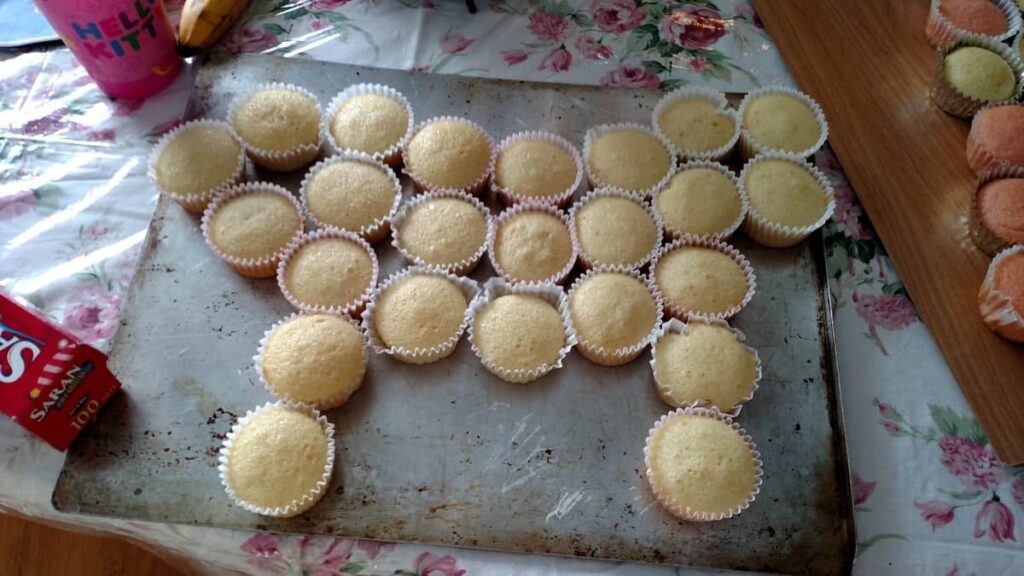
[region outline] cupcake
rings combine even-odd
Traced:
[[[562,366],[562,362],[575,342],[568,314],[565,295],[561,288],[551,285],[528,286],[508,284],[498,278],[491,278],[484,286],[484,293],[473,301],[470,310],[469,339],[474,352],[488,371],[506,381],[520,383],[533,381]]]
[[[301,184],[300,193],[304,210],[318,227],[332,227],[354,232],[372,244],[381,240],[389,233],[391,219],[398,210],[402,197],[402,189],[399,180],[386,165],[362,153],[346,152],[321,161],[312,167]]]
[[[990,264],[979,293],[979,309],[982,319],[990,329],[1004,338],[1017,342],[1024,342],[1024,246],[1018,245],[1004,250],[996,255]]]
[[[638,196],[613,189],[593,190],[578,201],[571,211],[571,226],[579,248],[579,256],[584,268],[602,265],[640,268],[650,260],[661,244],[663,233],[661,221],[653,209]]]
[[[799,157],[812,156],[827,140],[828,126],[820,106],[806,94],[790,88],[773,87],[759,89],[749,93],[742,101],[738,113],[741,124],[739,147],[742,157],[746,160],[762,152],[771,151],[790,153]]]
[[[1024,105],[1007,105],[982,109],[974,116],[967,142],[967,158],[969,164],[976,174],[980,174],[984,171],[1005,167],[1024,169],[1024,138],[1020,138],[1024,131]]]
[[[717,409],[723,413],[736,416],[744,403],[752,399],[761,377],[761,365],[757,352],[745,344],[745,336],[721,320],[708,320],[695,317],[684,323],[674,318],[665,323],[658,332],[652,350],[651,365],[657,392],[664,402],[673,407],[703,406]]]
[[[997,172],[983,178],[980,182],[973,198],[969,220],[969,230],[973,241],[984,253],[992,255],[1012,244],[1024,244],[1024,169],[1009,172],[1016,177],[1002,177],[1004,172]]]
[[[401,163],[401,150],[411,134],[413,127],[413,114],[411,106],[403,95],[390,87],[374,84],[358,84],[346,88],[332,100],[324,117],[323,133],[332,150],[336,153],[347,150],[364,153],[397,170]]]
[[[309,92],[296,86],[275,83],[258,87],[234,102],[228,113],[229,121],[244,143],[248,154],[257,165],[275,171],[291,171],[310,163],[318,156],[320,148],[320,133],[321,111],[319,101]]]
[[[926,27],[926,37],[932,46],[941,47],[959,39],[975,35],[991,37],[996,40],[1006,40],[1013,36],[1020,28],[1021,20],[1018,8],[1014,6],[1014,0],[932,0]]]
[[[474,281],[436,270],[412,266],[391,276],[375,293],[363,315],[363,323],[375,351],[390,355],[400,361],[415,364],[431,363],[449,356],[455,349],[468,323],[467,312],[469,304],[480,292]]]
[[[544,132],[523,132],[508,137],[498,145],[492,181],[492,187],[506,205],[524,201],[545,202],[564,206],[571,202],[572,196],[582,179],[583,163],[579,153],[568,141],[556,135]]]
[[[938,51],[937,58],[938,63],[930,88],[930,96],[939,108],[952,115],[969,118],[984,106],[1010,103],[1021,93],[1020,77],[1024,70],[1021,60],[1010,48],[996,41],[978,37],[958,41]]]
[[[709,236],[720,238],[731,236],[739,227],[747,213],[747,202],[738,185],[738,180],[728,168],[720,164],[701,161],[696,161],[681,165],[676,173],[665,186],[657,191],[654,196],[653,205],[660,217],[667,235],[671,240],[686,235]]]
[[[682,408],[663,416],[650,431],[644,447],[647,480],[658,503],[674,516],[686,521],[715,521],[733,517],[749,507],[759,492],[763,474],[760,454],[750,436],[730,418],[716,411],[702,408]]]
[[[266,404],[249,412],[234,425],[228,434],[219,456],[219,472],[221,481],[232,501],[249,512],[272,517],[291,517],[301,514],[316,504],[325,493],[330,483],[335,459],[334,426],[315,410],[304,406],[279,402]]]
[[[652,339],[661,318],[662,303],[660,295],[649,281],[633,269],[622,272],[597,268],[591,270],[576,280],[568,295],[570,317],[577,337],[577,349],[585,358],[599,365],[616,366],[628,363],[640,355]]]
[[[744,232],[759,244],[770,247],[788,247],[797,244],[826,223],[835,209],[834,194],[831,185],[823,174],[815,167],[795,156],[775,153],[766,153],[754,158],[745,165],[739,177],[740,185],[748,202],[748,210],[743,224]]]
[[[491,263],[497,273],[509,282],[536,283],[561,283],[568,276],[577,258],[577,249],[572,239],[569,220],[565,213],[551,205],[527,201],[516,205],[499,215],[488,241],[488,252]]]
[[[476,196],[483,191],[493,168],[494,156],[494,147],[492,139],[479,125],[464,119],[452,117],[438,117],[426,121],[418,126],[404,149],[405,170],[420,191],[447,189],[458,190]]]
[[[268,390],[283,400],[313,406],[320,411],[342,406],[363,383],[367,358],[363,332],[349,318],[322,314],[308,315],[294,314],[274,325],[264,336],[255,360],[257,371]]]
[[[479,200],[461,192],[449,190],[440,190],[415,197],[402,208],[394,219],[392,243],[406,259],[420,266],[433,267],[461,275],[467,274],[474,269],[486,250],[488,237],[493,224],[488,210]]]
[[[690,317],[698,317],[726,320],[734,316],[748,304],[756,288],[755,275],[748,261],[731,245],[709,238],[686,236],[663,247],[652,262],[651,266],[654,283],[663,296],[666,314],[684,320]]]
[[[256,182],[234,186],[222,191],[207,208],[202,218],[201,229],[208,246],[237,272],[244,276],[255,278],[271,277],[275,274],[279,260],[290,242],[304,230],[304,223],[300,204],[285,188],[265,182]]]
[[[194,120],[176,128],[161,138],[150,157],[149,166],[149,176],[159,192],[173,199],[190,213],[201,213],[219,190],[243,180],[245,167],[245,150],[231,126],[224,122],[209,120]]]
[[[376,255],[368,243],[353,233],[336,229],[326,229],[298,236],[287,248],[277,269],[277,278],[280,289],[292,305],[303,312],[322,314],[347,314],[355,318],[361,313],[377,282],[378,266]]]
[[[676,150],[681,161],[698,160],[721,161],[729,155],[739,138],[740,128],[736,112],[730,108],[724,94],[712,89],[701,87],[689,87],[676,90],[664,96],[655,107],[652,117],[652,124],[656,132],[670,141]]]
[[[668,140],[640,124],[616,124],[593,127],[586,133],[584,149],[588,177],[592,187],[597,188],[609,187],[644,196],[651,193],[666,182],[674,171],[676,151]]]

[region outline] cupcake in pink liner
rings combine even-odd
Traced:
[[[495,146],[493,140],[481,126],[466,119],[449,116],[442,116],[427,120],[417,126],[402,152],[405,165],[404,171],[413,181],[418,191],[457,190],[477,197],[485,189],[494,167],[495,157]]]
[[[275,82],[256,86],[253,90],[241,95],[231,103],[227,116],[228,120],[240,137],[249,156],[256,165],[273,171],[284,172],[295,170],[314,161],[319,154],[321,146],[320,126],[322,119],[322,110],[318,99],[309,91],[297,86]]]
[[[656,390],[663,401],[670,406],[680,408],[699,406],[718,409],[724,414],[734,417],[738,415],[744,404],[752,399],[762,376],[762,367],[757,351],[745,343],[745,335],[722,320],[693,317],[685,323],[675,318],[663,323],[655,335],[650,364],[652,369]]]
[[[212,199],[220,190],[243,181],[245,176],[246,158],[244,146],[232,127],[225,122],[201,119],[187,122],[170,131],[161,138],[150,155],[148,163],[148,177],[160,193],[173,199],[190,213],[201,214]]]
[[[560,136],[545,132],[530,131],[514,134],[504,139],[497,147],[495,164],[491,179],[491,187],[506,206],[526,201],[550,203],[564,208],[571,203],[573,195],[583,178],[583,162],[580,154],[572,144]]]
[[[334,426],[314,408],[304,405],[279,401],[275,403],[267,403],[246,413],[229,431],[220,451],[218,469],[221,482],[232,502],[252,513],[270,517],[285,518],[299,515],[313,507],[325,494],[332,478],[335,458]]]
[[[571,224],[567,215],[552,204],[540,203],[532,200],[518,203],[502,212],[496,219],[487,240],[487,250],[490,261],[496,273],[510,283],[542,284],[547,283],[562,284],[572,270],[578,256],[578,248],[571,230]]]
[[[289,191],[277,185],[265,182],[254,182],[232,186],[221,191],[206,208],[201,221],[201,229],[206,243],[213,251],[239,274],[253,278],[272,277],[285,250],[292,240],[303,232],[305,224],[300,204]]]
[[[674,172],[677,152],[669,140],[646,126],[634,123],[622,123],[595,126],[586,132],[583,153],[590,185],[594,188],[612,188],[645,197],[664,185]]]
[[[451,272],[457,275],[466,275],[475,268],[487,250],[487,238],[492,234],[493,220],[487,207],[476,198],[457,190],[438,190],[413,197],[401,208],[392,220],[392,243],[407,260],[419,266],[431,267]]]
[[[644,450],[647,480],[658,503],[674,516],[682,520],[698,522],[717,521],[734,517],[748,508],[755,500],[763,480],[761,455],[749,434],[729,417],[714,409],[689,407],[675,410],[663,416],[654,424],[647,437]]]
[[[652,122],[655,132],[665,137],[676,149],[679,160],[683,162],[697,160],[720,162],[731,153],[740,137],[740,124],[737,113],[729,105],[724,93],[707,87],[683,87],[667,94],[659,100],[652,114]]]
[[[998,168],[984,172],[979,180],[973,195],[968,220],[968,230],[973,241],[980,249],[990,256],[1011,245],[1024,243],[1024,168]]]
[[[484,285],[484,292],[470,304],[468,334],[473,351],[487,370],[501,379],[515,383],[526,383],[540,378],[552,371],[562,367],[565,358],[577,341],[569,316],[567,299],[563,290],[555,285],[533,285],[509,284],[499,278],[491,278]]]
[[[748,208],[743,225],[744,232],[757,243],[769,247],[781,248],[795,245],[823,226],[830,218],[835,209],[835,196],[830,182],[820,170],[796,155],[769,151],[754,158],[745,164],[739,178],[741,193],[747,198]]]
[[[402,200],[402,188],[399,180],[387,165],[360,152],[345,152],[320,161],[311,168],[301,183],[300,196],[304,212],[318,228],[333,227],[356,233],[372,244],[383,240],[390,230],[391,220],[397,212]]]
[[[727,320],[739,313],[751,300],[756,290],[756,279],[753,269],[745,257],[731,245],[708,237],[685,236],[663,247],[651,261],[651,276],[664,301],[665,311],[670,316],[684,320],[693,317]]]
[[[925,31],[929,44],[937,48],[942,47],[962,38],[974,35],[989,37],[997,41],[1011,39],[1021,29],[1021,19],[1020,10],[1015,4],[1014,0],[931,0],[928,18]]]
[[[786,87],[764,87],[748,93],[740,104],[738,114],[741,125],[738,146],[742,159],[747,160],[761,153],[772,151],[786,153],[802,158],[810,157],[823,146],[827,139],[829,127],[824,114],[817,102],[805,93]]]
[[[686,235],[709,236],[717,238],[728,238],[741,226],[749,208],[749,203],[739,184],[739,180],[730,169],[721,164],[705,161],[691,161],[681,165],[666,185],[655,192],[652,204],[663,222],[666,236],[671,240]]]
[[[285,250],[277,270],[278,285],[286,299],[296,308],[306,313],[344,315],[356,318],[361,314],[377,283],[379,271],[378,260],[371,246],[359,236],[354,233],[333,228],[328,228],[296,237]]]
[[[1024,66],[1019,55],[1007,46],[993,39],[979,36],[967,36],[936,50],[936,65],[929,90],[930,99],[946,113],[963,118],[970,118],[983,107],[1012,104],[1020,97],[1022,88],[1021,77],[1024,72]]]
[[[388,278],[375,292],[362,315],[362,323],[374,351],[380,354],[387,354],[400,361],[412,364],[425,364],[435,362],[448,356],[454,351],[469,323],[468,312],[469,305],[481,292],[475,281],[439,270],[414,266],[400,271]]]
[[[978,296],[980,314],[984,322],[990,329],[1004,338],[1017,342],[1024,342],[1024,246],[1016,245],[1000,252],[992,259]]]
[[[407,99],[398,91],[390,87],[378,84],[357,84],[348,87],[333,98],[329,104],[321,126],[322,135],[335,155],[344,151],[362,152],[369,155],[394,169],[398,169],[402,162],[401,150],[413,132],[414,120],[412,108]]]
[[[634,269],[622,267],[598,267],[590,270],[577,279],[568,292],[568,306],[573,328],[577,337],[577,350],[586,358],[596,364],[606,366],[618,366],[630,362],[639,356],[652,341],[660,324],[663,304],[660,293],[651,281]]]
[[[1018,168],[1024,170],[1024,138],[1020,138],[1024,131],[1024,105],[1005,105],[983,108],[973,118],[967,141],[967,155],[968,163],[974,172],[979,175],[987,171],[1002,168]]]
[[[650,261],[661,246],[664,230],[660,216],[641,196],[620,190],[605,188],[591,191],[581,198],[570,211],[570,227],[579,250],[579,260],[584,269],[602,265],[640,268]]]
[[[254,359],[256,370],[268,391],[286,401],[313,406],[320,411],[342,406],[363,383],[367,359],[365,336],[359,325],[346,316],[294,313],[273,325],[260,340],[258,351]]]

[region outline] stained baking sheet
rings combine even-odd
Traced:
[[[648,354],[622,368],[597,367],[573,352],[563,369],[529,385],[509,384],[488,374],[463,340],[450,358],[427,366],[408,366],[378,355],[371,359],[365,384],[347,405],[327,413],[337,428],[338,464],[330,492],[315,508],[295,519],[263,519],[230,504],[219,483],[215,456],[226,431],[245,411],[270,399],[251,362],[262,332],[291,309],[272,280],[247,280],[233,273],[205,247],[195,218],[163,199],[158,205],[111,352],[111,366],[127,387],[72,449],[54,494],[54,505],[65,511],[191,524],[432,543],[516,551],[773,572],[829,574],[850,570],[854,534],[832,352],[824,266],[819,237],[787,250],[763,249],[740,237],[734,243],[751,260],[758,277],[758,294],[735,322],[758,350],[765,368],[761,388],[739,418],[757,442],[764,458],[764,483],[756,503],[736,519],[703,525],[676,521],[655,503],[644,480],[642,448],[648,429],[667,409],[654,391]],[[525,129],[548,129],[579,143],[590,124],[648,120],[658,93],[425,75],[262,56],[209,60],[198,67],[189,116],[223,117],[231,97],[258,82],[281,81],[303,85],[325,101],[354,82],[383,82],[408,96],[419,119],[442,114],[464,115],[482,124],[496,138]],[[387,243],[378,246],[383,277],[402,267],[400,256]],[[301,175],[259,174],[296,190]],[[486,262],[472,276],[481,281],[492,273]]]

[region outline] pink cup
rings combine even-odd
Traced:
[[[117,98],[140,99],[155,94],[172,83],[182,68],[182,59],[176,52],[176,36],[161,0],[34,0],[40,10],[99,87],[110,96]]]

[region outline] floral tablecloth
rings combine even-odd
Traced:
[[[826,229],[844,410],[851,467],[858,543],[856,574],[1024,574],[1024,533],[1016,521],[1024,516],[1024,470],[1001,467],[913,305],[833,155],[826,149],[814,158],[836,185],[839,206]],[[261,52],[427,72],[660,89],[698,83],[740,93],[760,85],[793,83],[747,0],[673,2],[661,0],[478,0],[479,12],[470,16],[463,2],[435,0],[254,0],[245,18],[217,49],[233,52]],[[112,334],[156,197],[144,174],[149,145],[178,122],[190,91],[187,71],[168,90],[146,101],[109,101],[95,87],[67,51],[28,52],[0,63],[0,287],[19,295],[88,342],[103,345]],[[66,515],[54,512],[49,499],[64,458],[8,421],[0,419],[0,506],[38,518],[129,537],[158,551],[183,556],[209,573],[455,575],[476,574],[695,573],[689,570],[330,538],[263,534]]]

